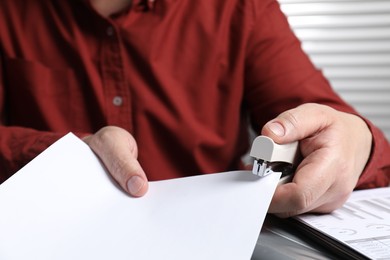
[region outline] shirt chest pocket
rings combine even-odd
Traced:
[[[5,109],[8,116],[7,121],[8,124],[30,127],[42,130],[63,130],[67,121],[73,121],[72,114],[76,97],[80,95],[76,82],[74,72],[70,69],[56,69],[50,68],[38,62],[34,62],[21,59],[6,59],[3,65],[4,73],[4,84],[5,88],[4,95]]]

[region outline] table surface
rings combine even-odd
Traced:
[[[320,245],[319,241],[314,241],[300,233],[290,225],[284,221],[272,215],[267,215],[265,220],[251,260],[258,260],[262,259],[271,260],[297,259],[301,260],[308,259],[340,259],[340,256],[334,254],[324,247]]]

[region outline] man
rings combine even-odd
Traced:
[[[244,167],[241,158],[249,148],[247,128],[249,122],[256,133],[269,136],[279,144],[299,140],[303,157],[292,182],[277,188],[269,211],[285,217],[309,211],[328,212],[342,205],[354,188],[364,188],[389,185],[390,171],[390,147],[382,133],[370,122],[361,117],[333,91],[320,71],[316,70],[301,48],[299,42],[290,29],[275,0],[210,0],[188,1],[181,0],[129,1],[80,0],[64,1],[2,0],[0,4],[0,53],[1,57],[0,82],[0,106],[3,123],[0,129],[0,160],[2,181],[8,177],[65,133],[72,131],[84,140],[100,158],[110,173],[125,191],[134,196],[143,196],[147,191],[147,181],[232,170]]]

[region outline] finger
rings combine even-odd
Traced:
[[[334,175],[326,173],[334,171],[333,166],[326,151],[319,150],[308,157],[301,163],[291,183],[278,186],[273,197],[269,210],[270,213],[278,213],[279,216],[288,217],[300,214],[317,209],[328,199],[327,196],[329,189],[331,188],[334,181]]]
[[[127,149],[122,149],[118,147],[115,153],[115,157],[103,156],[102,160],[113,177],[117,181],[121,187],[131,195],[137,197],[143,196],[147,192],[148,186],[146,175],[141,166],[136,158],[130,157]]]
[[[133,137],[126,131],[117,127],[107,127],[102,129],[92,136],[85,138],[84,139],[99,157],[111,175],[123,189],[131,195],[137,197],[142,196],[147,192],[148,184],[146,175],[139,163],[137,159],[137,146]]]
[[[278,143],[286,143],[302,139],[312,135],[312,134],[320,131],[330,125],[333,119],[331,116],[334,113],[328,113],[334,109],[326,106],[315,104],[305,104],[284,112],[272,120],[265,124],[262,130],[262,134],[268,136]]]

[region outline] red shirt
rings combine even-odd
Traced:
[[[102,17],[83,1],[11,0],[0,2],[0,111],[3,121],[0,131],[0,174],[3,181],[69,130],[80,136],[94,132],[106,125],[117,125],[127,130],[136,138],[139,148],[139,160],[150,180],[164,179],[197,174],[232,170],[242,167],[241,158],[250,146],[248,139],[248,120],[258,133],[264,123],[286,110],[307,102],[326,104],[342,111],[357,113],[336,95],[320,71],[316,70],[302,50],[299,42],[292,32],[277,3],[272,0],[199,0],[195,1],[173,0],[157,0],[148,7],[141,4],[147,1],[136,1],[129,10],[108,19]],[[374,137],[374,145],[370,161],[359,183],[359,187],[371,187],[389,184],[390,162],[390,145],[378,129],[368,122]]]

